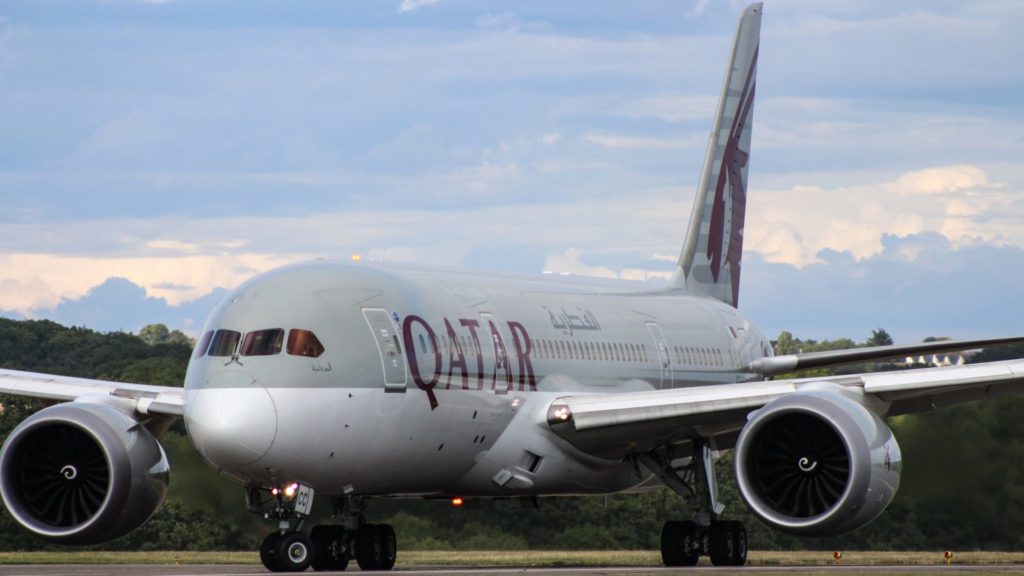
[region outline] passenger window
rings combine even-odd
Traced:
[[[326,350],[313,332],[307,330],[297,329],[291,329],[288,336],[287,349],[288,354],[297,356],[314,357],[318,357]]]
[[[194,357],[198,358],[206,354],[213,336],[214,331],[210,330],[205,333],[195,348],[194,353]]]
[[[241,335],[238,331],[226,330],[221,329],[216,331],[212,339],[208,354],[211,356],[231,356],[233,355]]]
[[[247,333],[242,343],[240,354],[244,356],[262,356],[275,355],[281,352],[284,338],[284,333],[283,329],[267,329]]]

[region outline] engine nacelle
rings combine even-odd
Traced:
[[[739,491],[752,511],[769,525],[782,531],[805,536],[828,536],[841,534],[865,525],[878,516],[890,503],[900,485],[901,453],[892,432],[882,419],[862,404],[863,398],[833,383],[812,384],[770,403],[755,413],[740,434],[735,450],[736,475]]]
[[[73,402],[46,408],[29,417],[11,432],[0,451],[0,495],[13,518],[24,528],[43,539],[60,544],[85,545],[102,543],[127,534],[149,519],[162,503],[169,481],[169,466],[165,453],[156,438],[132,417],[116,408],[100,404]]]

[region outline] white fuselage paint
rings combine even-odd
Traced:
[[[319,261],[280,269],[257,277],[234,290],[212,313],[204,330],[229,329],[243,333],[274,328],[311,330],[326,349],[321,356],[197,356],[191,360],[186,381],[185,423],[197,448],[216,469],[246,484],[266,487],[296,481],[311,485],[321,494],[354,494],[494,496],[603,493],[642,489],[650,476],[629,461],[596,459],[579,452],[552,432],[545,421],[551,400],[571,394],[627,392],[761,379],[742,368],[772,352],[764,336],[736,310],[720,301],[675,290],[638,292],[635,284],[550,276],[523,276]],[[397,338],[397,349],[388,357],[366,311],[384,311],[390,337]]]

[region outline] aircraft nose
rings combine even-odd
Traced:
[[[270,450],[277,434],[277,416],[275,404],[266,389],[248,373],[238,371],[213,375],[202,387],[189,390],[186,398],[185,415],[186,425],[195,447],[210,462],[220,468],[230,468],[250,465],[258,460]]]

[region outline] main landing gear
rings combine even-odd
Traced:
[[[312,501],[312,489],[301,487],[308,490],[308,502],[295,503],[295,489],[289,495],[286,489],[272,493],[276,498],[270,511],[264,511],[257,488],[246,489],[250,509],[278,522],[279,529],[266,537],[260,548],[260,555],[263,565],[272,572],[301,572],[310,567],[318,571],[344,571],[351,560],[356,560],[361,570],[387,571],[394,567],[397,551],[397,542],[393,528],[388,524],[371,524],[366,522],[363,513],[367,504],[364,497],[331,497],[333,516],[340,517],[340,525],[314,525],[308,536],[301,530],[310,510]]]
[[[718,519],[724,507],[718,500],[717,485],[713,469],[712,452],[705,440],[693,440],[693,454],[679,467],[672,465],[676,458],[672,447],[638,456],[638,460],[674,491],[688,499],[694,509],[694,521],[669,521],[664,524],[661,534],[661,549],[663,561],[666,566],[695,566],[701,556],[708,556],[714,566],[743,566],[747,561],[747,532],[742,522]]]

